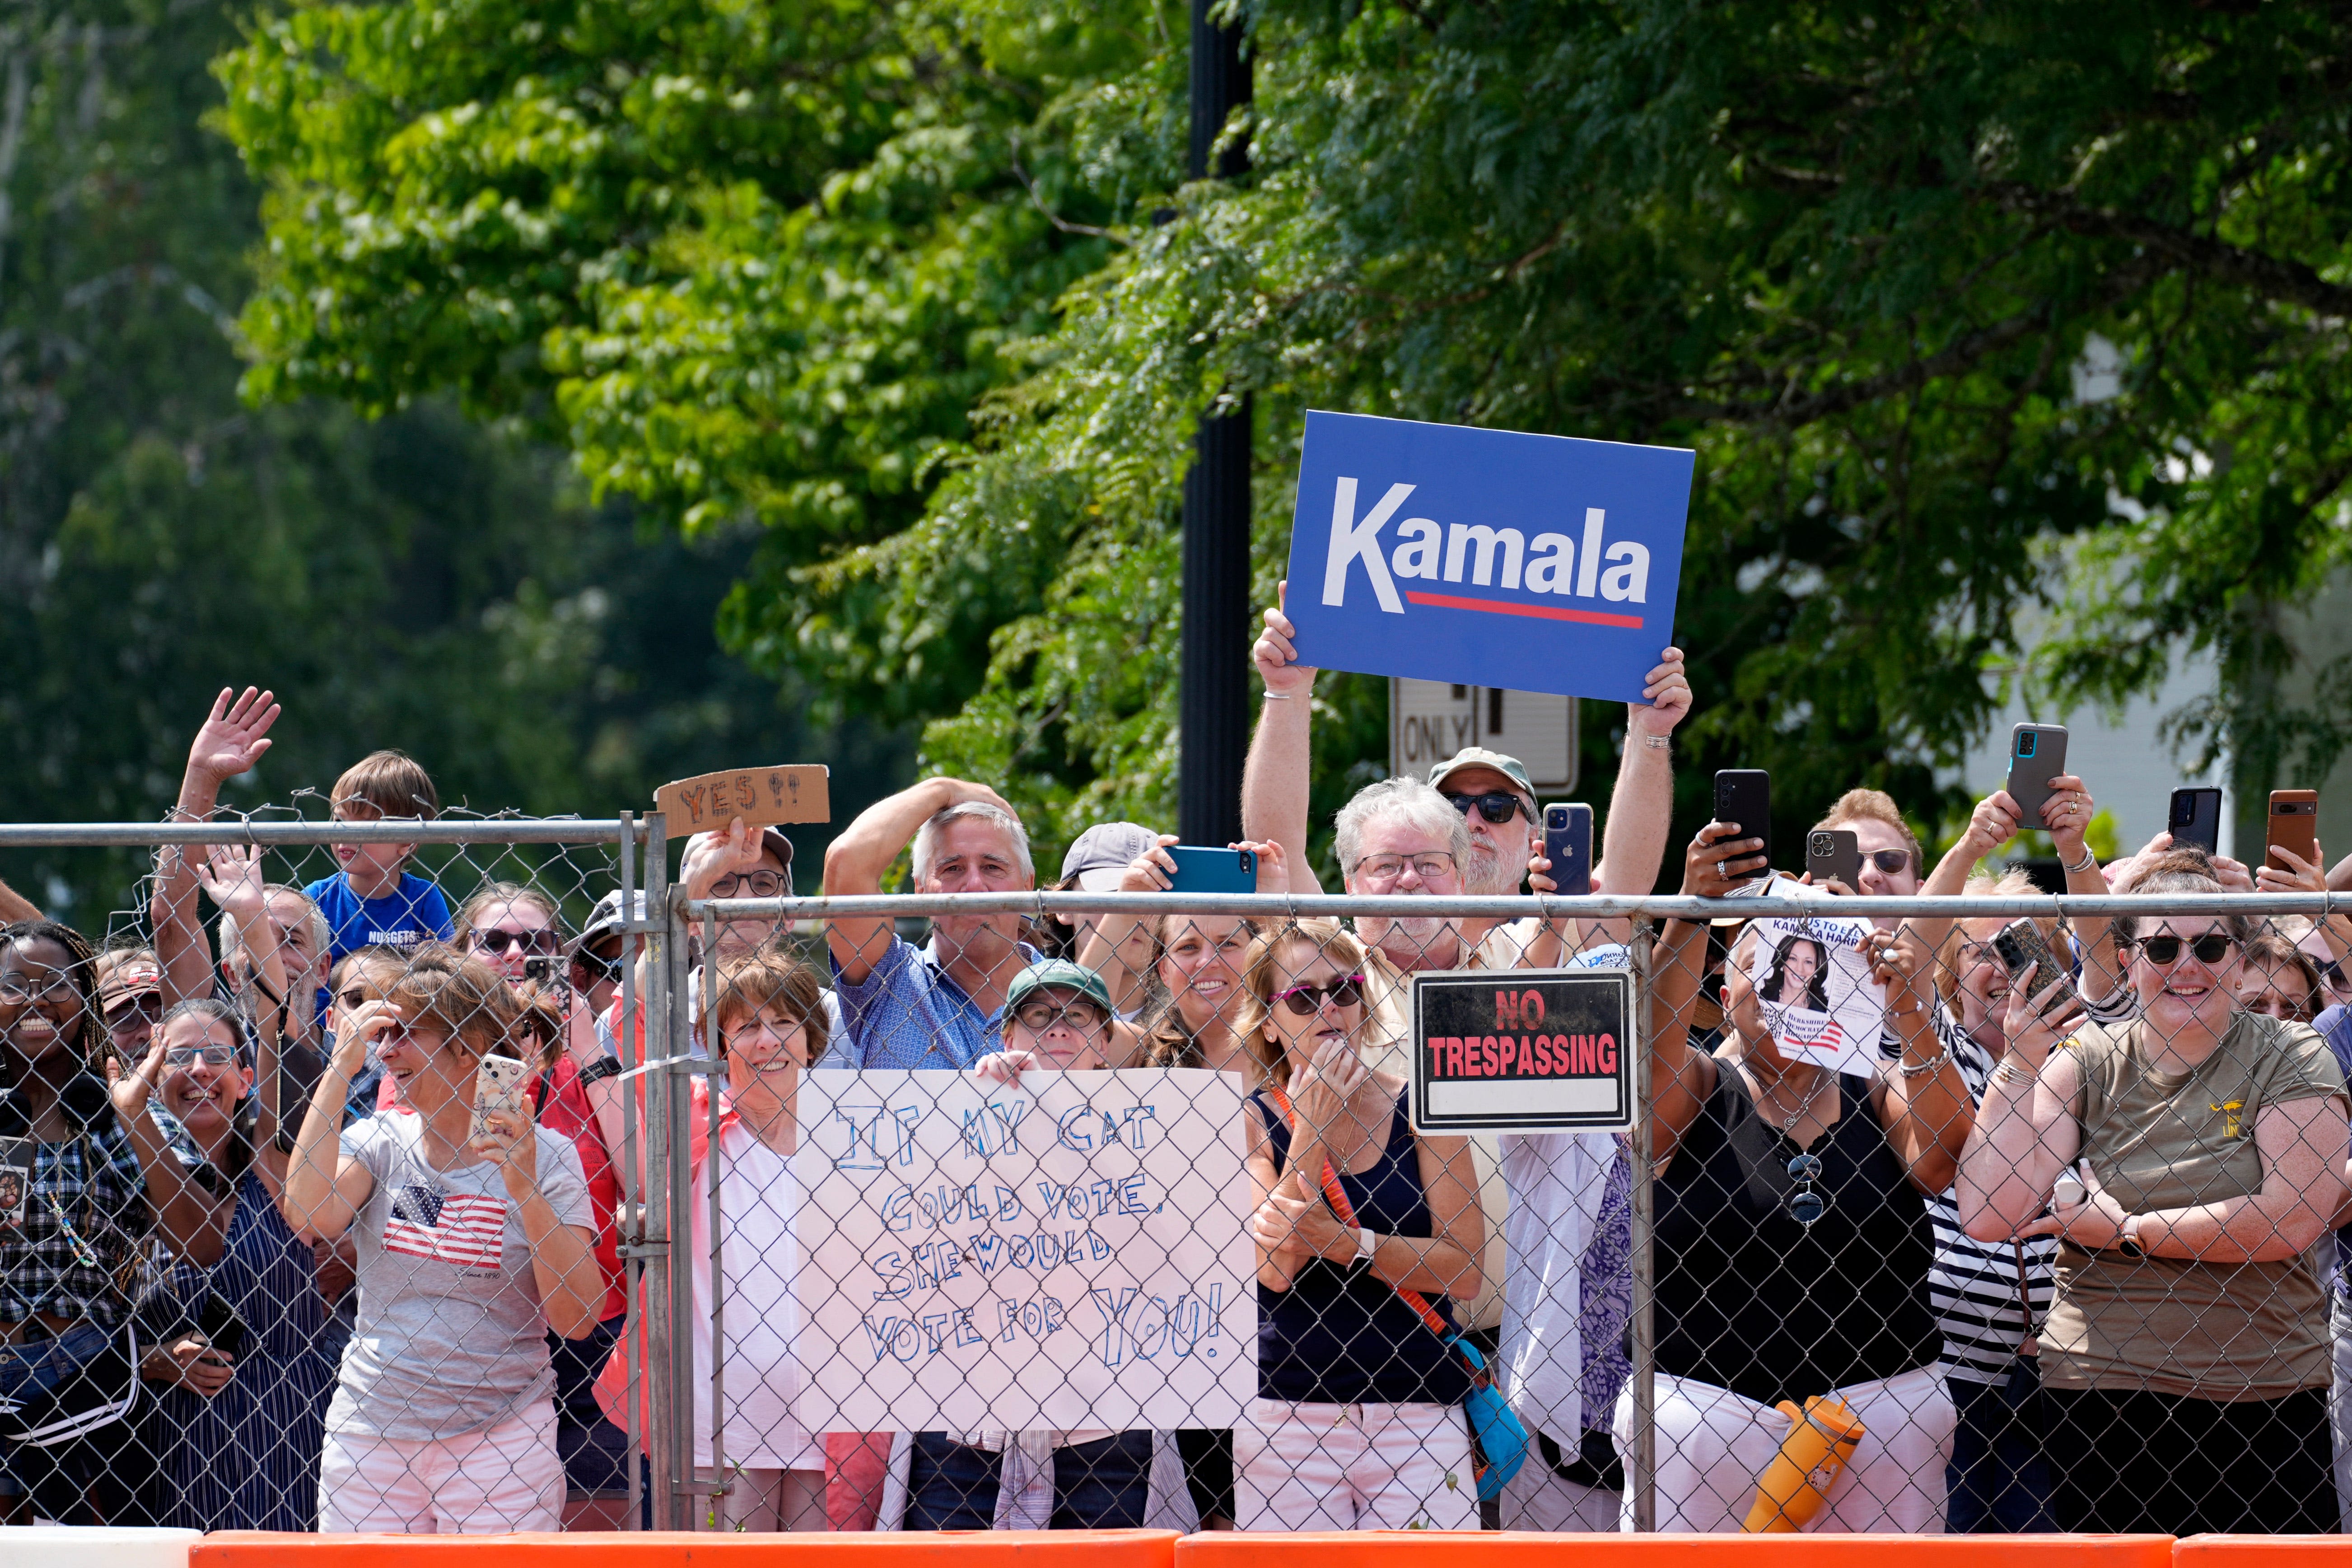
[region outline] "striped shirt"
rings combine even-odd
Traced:
[[[2032,1306],[2035,1326],[2046,1317],[2053,1298],[2055,1238],[1986,1243],[1969,1238],[1959,1226],[1954,1192],[1948,1188],[1927,1200],[1935,1248],[1927,1286],[1929,1304],[1944,1340],[1944,1370],[1948,1380],[1987,1384],[2005,1378],[2030,1329],[2020,1303],[2021,1284]],[[1932,1016],[1939,1042],[1952,1052],[1973,1103],[1980,1106],[1993,1065],[1986,1050],[1958,1026],[1948,1007],[1938,999]],[[1899,1057],[1901,1045],[1891,1035],[1882,1040],[1882,1050]]]

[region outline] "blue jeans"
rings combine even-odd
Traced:
[[[0,1500],[32,1494],[37,1513],[69,1524],[124,1523],[132,1499],[128,1469],[116,1464],[116,1455],[137,1433],[136,1424],[116,1420],[87,1435],[44,1447],[27,1447],[0,1439]],[[42,1407],[48,1397],[84,1377],[96,1377],[104,1384],[75,1398],[77,1407],[110,1405],[120,1397],[124,1369],[118,1350],[120,1334],[83,1319],[53,1336],[40,1327],[28,1328],[26,1343],[0,1347],[0,1398],[12,1406],[32,1405],[36,1420],[58,1419],[60,1410]]]
[[[1049,1529],[1141,1528],[1146,1519],[1153,1436],[1149,1430],[1122,1433],[1093,1442],[1054,1449],[1055,1494]],[[989,1530],[993,1522],[1003,1455],[954,1442],[944,1433],[928,1432],[914,1436],[904,1530]]]
[[[1947,1380],[1958,1416],[1948,1475],[1948,1529],[1953,1533],[2018,1533],[2055,1531],[2060,1528],[2051,1509],[2053,1485],[2045,1454],[2046,1420],[2037,1363],[2031,1358],[2019,1356],[2003,1380],[1989,1384]]]

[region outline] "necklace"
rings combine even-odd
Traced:
[[[1823,1089],[1834,1080],[1835,1073],[1830,1069],[1816,1068],[1814,1080],[1789,1114],[1781,1131],[1793,1138],[1797,1127],[1802,1122]],[[1772,1100],[1774,1104],[1785,1106],[1782,1092],[1785,1082],[1786,1064],[1767,1089],[1748,1058],[1742,1057],[1741,1065],[1759,1087],[1760,1095]]]

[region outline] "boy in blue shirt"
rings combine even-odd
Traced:
[[[416,845],[372,843],[333,845],[341,874],[311,883],[303,889],[323,913],[331,932],[330,963],[339,963],[352,951],[368,946],[412,947],[424,941],[449,941],[454,931],[445,898],[432,882],[402,870]],[[375,751],[345,772],[334,785],[331,811],[336,821],[370,822],[390,817],[435,818],[438,812],[437,792],[422,766],[401,752]]]

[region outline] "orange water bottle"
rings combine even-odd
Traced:
[[[1783,1401],[1776,1407],[1790,1416],[1792,1427],[1759,1481],[1758,1492],[1743,1528],[1748,1533],[1795,1532],[1820,1514],[1827,1504],[1829,1493],[1866,1433],[1863,1425],[1841,1401],[1832,1396],[1812,1396],[1800,1408],[1794,1402]]]

